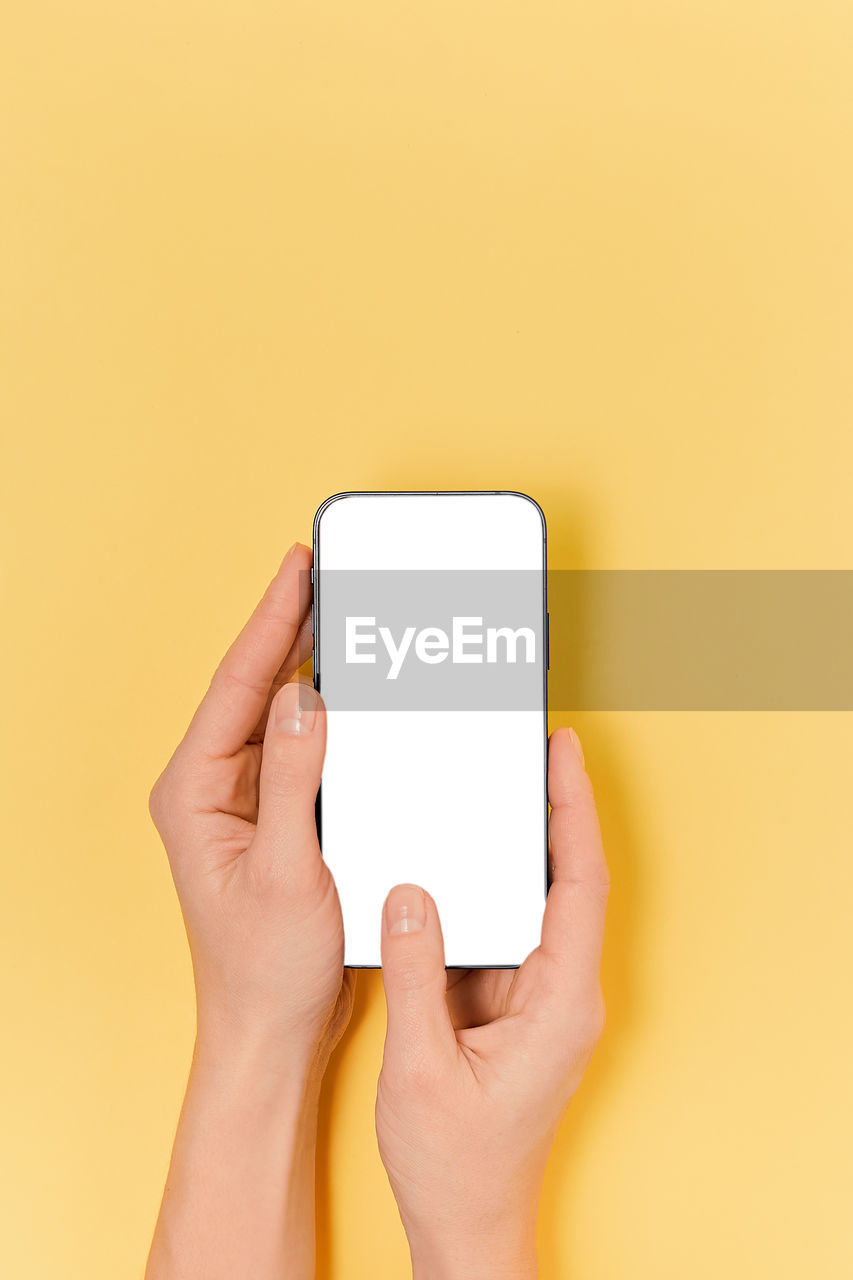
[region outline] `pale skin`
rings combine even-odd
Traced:
[[[267,1280],[314,1275],[314,1155],[322,1073],[351,1013],[355,975],[343,968],[343,926],[335,884],[320,854],[313,811],[325,748],[325,709],[313,689],[292,679],[311,651],[310,619],[299,578],[312,564],[309,548],[293,546],[250,619],[223,659],[182,741],[152,790],[150,808],[168,854],[190,942],[197,1001],[195,1050],[145,1280]],[[576,1089],[604,1024],[599,969],[608,880],[592,792],[576,734],[563,728],[550,735],[549,770],[551,880],[540,945],[517,971],[445,971],[438,909],[423,888],[403,884],[391,890],[382,913],[382,963],[389,1023],[375,1109],[378,1143],[409,1242],[415,1280],[536,1277],[535,1224],[544,1165],[562,1112]]]

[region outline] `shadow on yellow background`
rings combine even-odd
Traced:
[[[307,540],[319,501],[346,488],[514,488],[534,494],[546,510],[553,568],[849,568],[851,423],[853,11],[834,3],[689,3],[348,5],[48,3],[7,13],[0,45],[2,325],[4,691],[2,948],[4,1151],[0,1205],[3,1272],[20,1280],[141,1276],[188,1064],[194,1022],[188,957],[167,864],[146,812],[147,791],[185,727],[213,668],[294,537]],[[841,1280],[853,1271],[849,1218],[851,1126],[849,714],[585,713],[575,719],[597,789],[614,885],[604,975],[610,1023],[592,1068],[560,1131],[546,1181],[540,1224],[542,1277]],[[405,1242],[374,1143],[372,1112],[385,1018],[379,977],[360,975],[355,1022],[336,1056],[323,1106],[319,1160],[321,1277],[379,1280],[407,1274]]]

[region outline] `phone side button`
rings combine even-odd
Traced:
[[[550,613],[546,611],[545,654],[546,652],[546,670],[550,670]]]

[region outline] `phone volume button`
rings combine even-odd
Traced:
[[[550,670],[550,616],[549,612],[546,612],[546,625],[545,642],[546,664],[546,670]]]

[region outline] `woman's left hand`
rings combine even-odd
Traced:
[[[353,974],[343,968],[344,941],[340,906],[334,882],[319,850],[314,809],[325,748],[326,718],[321,699],[310,686],[290,681],[311,649],[310,592],[299,589],[311,566],[311,551],[297,544],[288,554],[252,616],[220,664],[186,734],[151,792],[150,809],[167,851],[188,934],[197,994],[197,1034],[194,1056],[165,1191],[146,1272],[147,1280],[231,1280],[238,1274],[268,1280],[284,1275],[307,1278],[314,1273],[314,1154],[320,1081],[329,1056],[347,1022],[352,1008]]]
[[[300,603],[300,573],[307,575],[312,561],[309,549],[297,543],[289,552],[250,619],[221,662],[185,736],[151,791],[150,811],[165,844],[187,929],[197,992],[199,1037],[206,1045],[256,1039],[296,1061],[327,1055],[346,1024],[352,1004],[351,980],[344,981],[342,917],[335,884],[319,849],[315,821],[315,804],[325,747],[326,723],[322,701],[310,685],[290,681],[311,651],[310,601]]]

